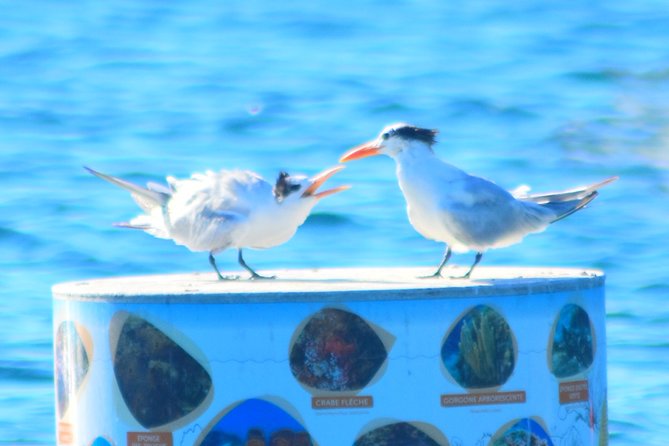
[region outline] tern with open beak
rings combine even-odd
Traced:
[[[86,168],[91,174],[129,191],[136,202],[144,212],[127,223],[116,224],[122,227],[140,229],[158,238],[171,239],[176,244],[185,246],[192,251],[205,251],[209,253],[209,261],[219,279],[237,279],[237,276],[223,276],[217,267],[214,255],[228,248],[237,248],[239,264],[251,274],[251,279],[273,278],[260,275],[247,265],[242,256],[242,248],[264,249],[282,244],[292,238],[299,226],[303,224],[312,209],[321,198],[346,189],[349,186],[341,186],[318,192],[319,186],[345,166],[335,166],[311,178],[304,176],[292,176],[284,172],[280,172],[274,187],[253,172],[237,170],[194,174],[188,179],[167,178],[167,186],[149,182],[145,188],[121,179]]]
[[[416,230],[426,238],[446,243],[444,256],[435,273],[431,277],[439,277],[452,252],[463,253],[472,250],[476,252],[475,261],[463,277],[468,279],[487,249],[504,247],[520,242],[526,235],[542,231],[550,224],[568,216],[584,207],[598,195],[597,189],[616,180],[612,177],[597,183],[560,192],[528,195],[508,192],[491,181],[472,175],[438,158],[433,150],[437,131],[417,127],[404,123],[398,123],[385,127],[376,139],[351,149],[339,161],[344,162],[375,155],[387,155],[395,160],[398,182],[406,201],[409,221]]]

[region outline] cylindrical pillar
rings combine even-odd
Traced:
[[[366,268],[276,271],[277,280],[245,281],[217,281],[213,274],[196,274],[126,277],[59,284],[53,288],[57,436],[59,445],[107,446],[358,445],[489,445],[526,444],[549,445],[568,444],[601,445],[607,441],[604,275],[596,270],[480,267],[472,280],[416,278],[427,271],[415,268]]]

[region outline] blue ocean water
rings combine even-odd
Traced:
[[[386,124],[401,120],[440,130],[437,152],[452,163],[510,188],[529,183],[536,191],[569,187],[621,175],[589,208],[511,248],[487,253],[482,264],[591,267],[606,270],[610,432],[613,445],[665,445],[669,436],[669,269],[665,259],[669,244],[669,10],[661,0],[468,2],[348,0],[329,2],[243,0],[174,2],[150,0],[87,1],[0,0],[0,268],[0,444],[55,444],[50,285],[63,281],[133,274],[209,271],[206,256],[139,233],[110,226],[133,216],[137,211],[127,195],[84,172],[83,164],[136,182],[159,181],[167,174],[181,176],[209,168],[250,168],[273,180],[279,171],[314,173],[334,164],[345,150],[372,137]],[[407,222],[391,159],[379,158],[352,163],[329,184],[351,183],[355,188],[324,200],[292,241],[270,251],[248,251],[245,259],[258,270],[289,267],[437,265],[443,247],[420,237]],[[231,251],[218,256],[221,269],[238,269]],[[460,255],[454,262],[470,264],[473,255]]]

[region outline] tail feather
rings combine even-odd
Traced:
[[[169,239],[170,237],[168,232],[164,225],[160,220],[147,215],[140,215],[127,222],[114,223],[113,226],[118,227],[145,231],[145,232],[158,238]]]
[[[85,166],[83,167],[92,174],[102,179],[120,187],[130,192],[137,203],[145,212],[149,212],[152,208],[165,205],[171,196],[166,189],[164,190],[155,190],[159,188],[153,187],[149,189],[134,184],[116,177],[101,173]]]
[[[541,206],[551,209],[558,215],[551,223],[561,220],[583,208],[596,198],[600,194],[595,190],[591,194],[579,200],[567,201],[559,201],[546,203]]]
[[[153,182],[148,182],[147,185],[147,189],[170,196],[173,194],[174,190],[165,185]]]
[[[519,200],[533,202],[551,210],[555,213],[556,217],[551,223],[558,221],[572,214],[585,207],[599,195],[597,190],[602,187],[615,181],[619,178],[617,176],[608,178],[600,182],[592,184],[587,186],[575,188],[567,191],[527,195],[518,197]]]
[[[614,176],[597,183],[564,191],[534,194],[524,195],[519,196],[516,198],[526,201],[531,201],[539,204],[543,204],[559,202],[566,202],[576,200],[580,200],[590,195],[602,187],[615,181],[620,177]]]
[[[115,227],[131,229],[134,229],[146,231],[152,229],[152,226],[147,224],[133,224],[129,222],[119,222],[111,224]]]

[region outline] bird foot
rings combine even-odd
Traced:
[[[232,281],[239,280],[240,278],[240,276],[236,275],[225,275],[218,274],[218,279],[222,281]]]
[[[249,277],[249,280],[271,280],[276,279],[276,276],[263,276],[259,274],[255,273]]]
[[[472,272],[469,272],[461,276],[449,276],[450,279],[458,279],[465,280],[470,279],[471,273]]]
[[[443,278],[443,277],[440,272],[436,272],[436,273],[430,275],[422,276],[418,276],[419,279],[428,279],[439,278]]]

